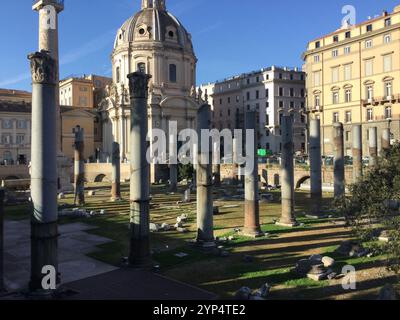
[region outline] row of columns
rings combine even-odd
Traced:
[[[322,170],[321,151],[321,128],[319,118],[310,119],[310,157],[311,189],[311,197],[313,201],[313,214],[319,214],[322,195],[322,183],[321,174]],[[335,123],[333,126],[333,139],[334,161],[334,194],[335,198],[339,198],[345,195],[345,183],[344,140],[344,127],[342,123]],[[362,125],[354,125],[352,129],[352,145],[353,167],[353,183],[357,182],[362,178],[363,174],[362,139]],[[378,141],[377,128],[373,127],[368,130],[369,140],[370,167],[376,165],[378,157]],[[390,141],[391,133],[389,128],[385,128],[382,133],[382,150],[390,149],[391,146]]]

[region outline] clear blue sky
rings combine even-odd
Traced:
[[[344,5],[351,4],[357,8],[357,23],[386,10],[392,11],[395,5],[400,4],[400,0],[279,0],[166,0],[168,10],[178,17],[192,35],[196,53],[199,60],[197,71],[197,84],[209,82],[274,64],[282,66],[302,66],[301,55],[308,41],[340,27],[342,17],[341,10]],[[116,31],[128,17],[140,9],[140,0],[65,0],[65,11],[60,14],[60,40],[61,76],[89,74],[111,75],[110,55]],[[30,90],[29,70],[26,56],[37,49],[37,35],[38,17],[31,9],[32,0],[17,0],[15,1],[2,1],[0,16],[0,38],[2,43],[0,53],[0,87]]]

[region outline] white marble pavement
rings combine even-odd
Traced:
[[[58,244],[59,248],[59,268],[62,283],[67,283],[91,277],[112,271],[118,268],[87,257],[86,254],[99,250],[96,246],[107,243],[114,241],[112,240],[85,232],[97,228],[83,223],[71,223],[73,224],[59,225],[59,231],[60,235]],[[5,258],[5,282],[6,288],[10,291],[18,291],[26,289],[30,278],[30,220],[24,220],[22,221],[5,221]]]

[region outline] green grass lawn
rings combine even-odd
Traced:
[[[329,281],[317,282],[300,277],[291,270],[297,261],[314,253],[326,254],[334,258],[337,262],[335,269],[339,274],[344,265],[351,264],[361,269],[365,269],[383,261],[383,257],[351,259],[338,256],[334,251],[343,239],[351,237],[350,232],[346,232],[331,223],[339,218],[333,214],[333,218],[317,220],[306,218],[311,204],[309,195],[305,192],[296,192],[296,213],[300,226],[293,228],[280,227],[273,224],[274,220],[279,219],[281,213],[280,192],[273,192],[274,199],[273,203],[260,203],[260,220],[262,224],[262,230],[268,234],[266,238],[253,239],[237,235],[234,230],[243,226],[244,202],[239,200],[227,200],[223,197],[225,192],[236,194],[236,189],[228,185],[214,192],[214,204],[220,208],[220,214],[214,217],[214,228],[216,237],[234,236],[234,240],[223,244],[225,250],[230,253],[228,257],[221,257],[211,252],[205,252],[192,247],[188,242],[196,237],[196,207],[195,202],[178,206],[177,202],[182,200],[184,187],[175,194],[168,194],[165,186],[152,186],[151,221],[158,224],[167,223],[172,225],[176,223],[176,217],[184,213],[190,217],[187,223],[188,233],[179,233],[175,231],[151,233],[151,241],[154,263],[159,265],[160,272],[172,278],[195,285],[216,293],[223,298],[231,298],[241,286],[247,286],[254,290],[266,282],[277,288],[275,298],[289,297],[303,299],[314,299],[330,297],[325,291],[333,286]],[[129,187],[126,183],[122,187],[123,202],[110,202],[109,188],[107,184],[90,184],[87,189],[97,191],[96,197],[86,197],[87,203],[84,208],[89,211],[107,210],[107,215],[81,219],[61,218],[59,223],[82,222],[98,227],[88,232],[115,240],[113,242],[99,246],[100,250],[88,255],[94,258],[116,266],[121,265],[122,258],[128,256],[129,214]],[[22,219],[29,218],[30,210],[28,205],[6,207],[6,219]],[[64,200],[60,201],[60,205],[73,205],[73,195],[68,195]],[[332,200],[331,195],[325,193],[323,201],[324,207],[329,207]],[[243,260],[244,255],[251,255],[255,261],[250,263]],[[180,258],[175,255],[179,253],[186,253],[186,257]]]

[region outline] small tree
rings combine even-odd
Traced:
[[[373,247],[376,252],[387,255],[389,268],[397,272],[400,272],[400,214],[399,209],[400,205],[400,144],[396,143],[391,149],[383,151],[375,166],[368,169],[363,178],[357,183],[350,186],[351,197],[336,200],[335,204],[345,216],[348,223],[353,229],[356,236],[361,240],[366,241],[376,240],[379,234],[381,230],[387,231],[390,241],[384,245],[380,245],[375,241]]]
[[[194,169],[193,165],[192,164],[188,164],[184,165],[183,164],[179,164],[178,171],[179,180],[181,181],[185,179],[189,180],[188,181],[193,179]]]

